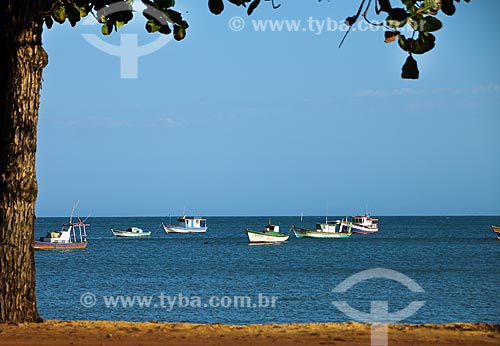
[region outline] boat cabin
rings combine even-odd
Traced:
[[[53,231],[49,231],[46,236],[40,237],[39,242],[56,243],[66,243],[77,242],[77,238],[76,234],[75,227],[78,227],[79,233],[80,242],[86,241],[87,234],[86,233],[86,226],[89,226],[89,224],[85,224],[82,222],[78,222],[80,223],[75,223],[63,224],[61,230]]]
[[[365,215],[357,216],[353,216],[352,218],[352,222],[355,224],[367,227],[372,227],[377,226],[378,222],[378,219],[372,218],[367,214]]]
[[[265,228],[267,232],[275,232],[279,233],[279,226],[271,224],[268,224]]]
[[[337,230],[337,225],[340,225],[340,221],[336,220],[337,221],[328,221],[325,223],[317,223],[316,226],[316,230],[320,232],[324,232],[335,233]],[[340,231],[340,226],[339,229]]]
[[[206,226],[206,219],[199,217],[187,217],[185,216],[177,219],[180,227],[191,228],[205,228]]]
[[[62,230],[51,231],[47,232],[47,235],[43,237],[40,237],[39,241],[45,242],[56,243],[69,243],[71,240],[71,235],[72,225],[70,224],[64,224]]]

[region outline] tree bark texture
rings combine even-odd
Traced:
[[[0,5],[0,190],[0,323],[14,323],[40,321],[36,303],[36,287],[35,266],[33,245],[34,235],[35,204],[38,190],[36,175],[36,159],[37,129],[39,102],[42,79],[42,71],[48,61],[47,55],[41,44],[43,12],[49,10],[51,1],[33,0],[7,0]]]

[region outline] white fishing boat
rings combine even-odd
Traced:
[[[78,216],[78,222],[76,223],[72,220],[76,205],[73,208],[73,209],[68,223],[64,223],[61,229],[47,232],[46,236],[40,237],[38,241],[34,241],[33,246],[35,250],[60,250],[81,249],[85,249],[87,246],[87,239],[86,227],[91,225],[85,223],[86,219],[82,221]],[[76,231],[78,228],[78,236]]]
[[[166,233],[204,233],[208,230],[206,219],[199,216],[190,217],[186,216],[181,216],[183,217],[177,218],[178,224],[176,225],[170,224],[166,224],[166,225],[162,223],[162,227],[163,227]]]
[[[292,226],[292,229],[297,239],[298,238],[349,238],[352,234],[349,228],[342,230],[342,227],[345,221],[338,220],[332,221],[328,221],[328,218],[326,216],[325,223],[315,223],[316,229],[307,229],[300,227]]]
[[[348,238],[353,234],[347,230],[345,231],[341,231],[340,228],[341,221],[337,220],[335,221],[327,221],[324,223],[316,223],[316,229],[308,229],[296,226],[292,226],[293,233],[294,233],[296,238],[318,238],[322,239],[329,238]]]
[[[140,228],[136,227],[130,227],[125,230],[117,230],[111,229],[111,231],[115,237],[146,237],[151,235],[151,231],[145,231]]]
[[[261,231],[255,231],[250,229],[246,229],[246,233],[250,243],[279,243],[287,241],[289,238],[289,234],[280,233],[279,226],[271,224],[270,219],[265,227],[265,230]]]
[[[370,217],[367,213],[364,215],[352,216],[350,220],[342,223],[341,230],[346,232],[350,226],[352,233],[363,234],[369,234],[374,233],[378,231],[378,219]]]

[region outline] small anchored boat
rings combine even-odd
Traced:
[[[344,221],[341,226],[341,231],[347,231],[350,227],[352,233],[363,234],[369,234],[373,233],[378,232],[378,219],[370,217],[367,213],[364,215],[352,216],[350,221]]]
[[[268,221],[268,225],[265,226],[265,230],[261,231],[255,231],[250,229],[246,229],[247,236],[250,243],[279,243],[284,242],[289,239],[289,234],[279,233],[279,226],[271,224],[270,218]]]
[[[328,232],[317,230],[306,229],[294,226],[292,226],[292,230],[293,230],[296,237],[297,238],[302,238],[306,237],[313,238],[349,238],[352,234],[353,233],[347,232]]]
[[[326,219],[324,223],[318,223],[315,230],[302,228],[303,227],[291,226],[296,238],[302,238],[306,237],[313,238],[349,238],[352,234],[348,224],[343,221],[338,220],[334,221],[329,221]],[[346,224],[347,226],[346,230],[343,230],[343,225]]]
[[[491,226],[496,235],[498,240],[500,240],[500,227],[496,226]]]
[[[60,250],[75,249],[85,249],[87,246],[87,240],[86,227],[91,225],[85,223],[86,219],[82,221],[78,216],[78,222],[74,223],[72,220],[75,207],[74,207],[70,217],[69,223],[63,224],[61,230],[49,231],[46,236],[40,237],[38,241],[34,241],[33,246],[35,250],[55,250],[62,249]],[[76,229],[78,229],[78,238],[77,236]]]
[[[111,229],[111,231],[115,237],[146,237],[151,235],[151,231],[145,231],[140,228],[136,227],[130,227],[125,230],[117,230]]]
[[[206,223],[206,219],[199,216],[189,217],[185,215],[177,219],[178,223],[177,225],[169,224],[166,225],[162,223],[162,227],[163,227],[166,233],[205,233],[208,228]]]

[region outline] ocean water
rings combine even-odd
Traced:
[[[38,312],[46,319],[122,320],[129,321],[184,321],[200,323],[223,323],[242,324],[253,323],[336,322],[357,320],[359,315],[346,314],[336,308],[335,302],[343,302],[362,313],[373,314],[376,304],[386,304],[390,316],[416,301],[425,302],[422,307],[403,319],[400,323],[500,322],[500,243],[489,226],[500,223],[500,217],[380,217],[380,231],[371,235],[354,235],[348,239],[295,239],[293,233],[287,243],[276,245],[249,245],[245,233],[245,228],[262,229],[268,217],[209,217],[207,234],[166,234],[161,228],[161,222],[168,222],[168,218],[138,217],[134,218],[89,218],[88,247],[84,250],[36,252]],[[136,226],[153,232],[150,238],[138,239],[114,238],[109,228],[124,228]],[[58,229],[68,218],[37,218],[35,234],[37,238],[49,230]],[[301,225],[299,217],[271,217],[273,223],[280,225],[282,232],[288,232],[291,225]],[[359,272],[373,274],[371,278],[366,277],[342,292],[335,288]],[[303,217],[302,226],[311,227],[324,217]],[[376,277],[385,272],[375,268],[381,268],[399,273],[397,277]]]

